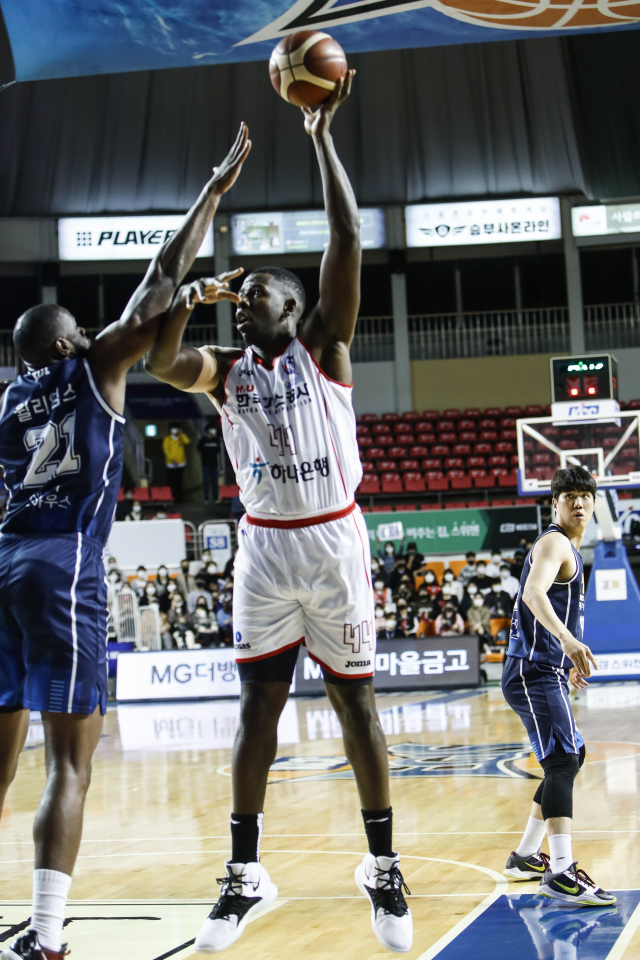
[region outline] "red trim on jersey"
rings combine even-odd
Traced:
[[[272,371],[274,368],[274,363],[276,359],[284,354],[294,341],[295,336],[290,342],[277,353],[273,355],[273,358],[271,366],[269,366],[256,354],[254,349],[252,349],[252,355],[254,360],[261,365],[267,370]]]
[[[371,583],[369,577],[369,572],[368,567],[366,561],[366,556],[363,539],[359,529],[357,521],[354,516],[354,522],[358,536],[360,540],[362,548],[363,560],[363,565],[365,569],[366,580],[371,590]],[[374,630],[375,628],[375,617],[374,619]]]
[[[279,648],[269,653],[268,653],[254,657],[236,657],[236,663],[248,663],[263,660],[277,655],[296,646],[304,645],[305,638],[303,637],[296,641]]]
[[[348,674],[340,673],[332,669],[326,664],[308,650],[307,649],[308,656],[330,674],[342,679],[359,679],[374,676],[374,670],[368,673],[354,674]]]
[[[238,361],[242,359],[246,351],[247,350],[243,350],[241,354],[233,360],[226,372],[224,376],[222,381],[225,392],[225,398],[226,396],[226,381],[233,367]]]
[[[343,518],[351,514],[356,508],[355,500],[343,509],[322,515],[294,520],[284,520],[253,518],[247,512],[246,517],[248,523],[254,525],[267,528],[290,529],[303,528],[322,524]]]
[[[353,387],[353,381],[349,384],[345,384],[339,381],[333,379],[326,374],[322,369],[313,355],[312,351],[302,339],[298,333],[297,338],[302,345],[309,354],[313,362],[324,377],[332,383],[348,389]]]

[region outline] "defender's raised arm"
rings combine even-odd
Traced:
[[[339,81],[330,99],[314,113],[305,109],[305,129],[313,138],[322,178],[325,206],[329,222],[330,239],[321,264],[319,302],[302,326],[301,335],[325,373],[342,383],[350,383],[352,378],[349,351],[356,325],[360,300],[360,274],[361,262],[360,219],[354,192],[346,172],[337,154],[329,128],[335,112],[349,95],[355,71],[351,69],[343,81]]]

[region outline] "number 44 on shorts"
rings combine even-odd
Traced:
[[[371,621],[364,621],[359,624],[353,625],[349,623],[344,624],[344,636],[343,640],[344,644],[350,646],[353,653],[356,654],[360,653],[362,647],[368,647],[369,651],[373,650],[375,639],[375,634]]]

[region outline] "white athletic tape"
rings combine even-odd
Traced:
[[[331,92],[335,88],[336,83],[314,75],[309,72],[304,63],[305,53],[321,40],[329,38],[327,33],[319,32],[310,37],[295,50],[288,54],[282,54],[274,51],[273,58],[280,73],[280,95],[289,103],[288,88],[294,81],[307,81]]]

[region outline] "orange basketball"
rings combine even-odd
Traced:
[[[313,109],[329,98],[338,80],[345,77],[348,69],[345,53],[340,45],[326,33],[315,31],[301,31],[283,38],[275,48],[270,59],[269,70],[272,83],[276,91],[286,100],[294,105]]]

